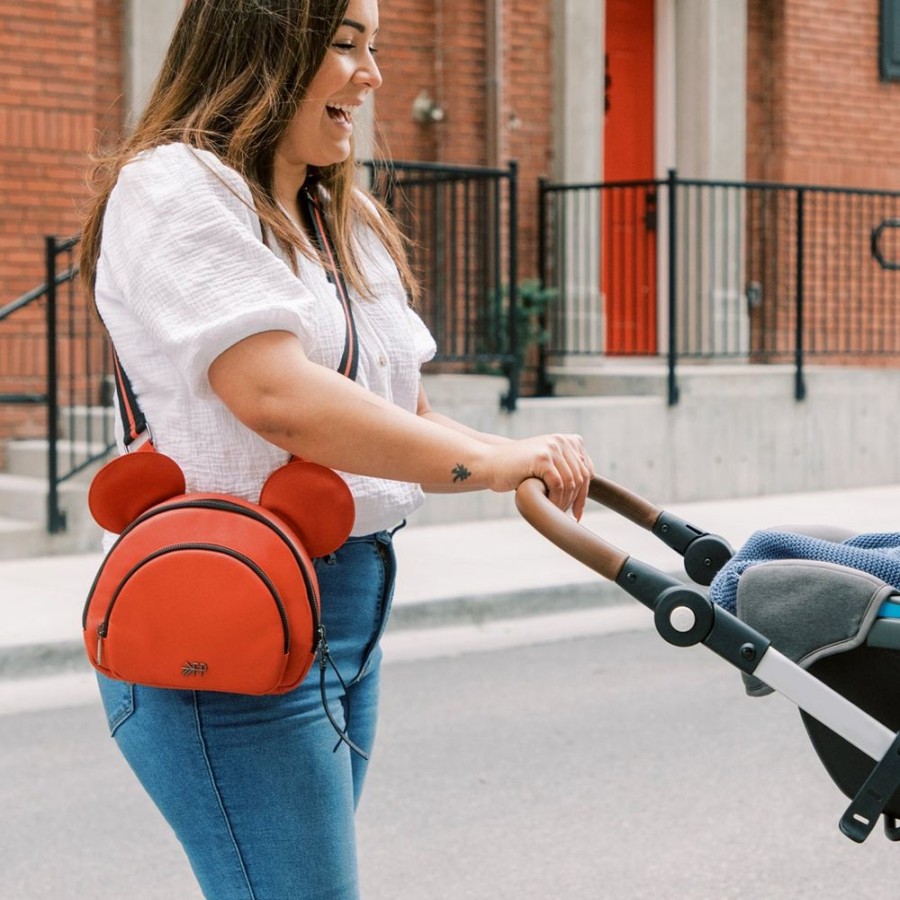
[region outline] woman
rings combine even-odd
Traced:
[[[382,82],[374,57],[378,22],[377,0],[187,0],[147,109],[122,149],[95,169],[96,197],[84,228],[81,270],[153,431],[155,447],[181,464],[189,490],[217,491],[255,500],[267,475],[292,454],[340,470],[353,492],[357,522],[346,545],[316,565],[330,650],[342,679],[329,684],[329,701],[353,742],[368,752],[374,741],[380,657],[378,641],[387,619],[394,577],[391,531],[422,503],[422,488],[511,490],[531,475],[543,478],[553,502],[580,517],[593,467],[579,437],[554,435],[513,442],[478,433],[431,411],[418,372],[436,348],[406,298],[416,291],[397,228],[377,202],[354,188],[353,114]],[[263,697],[148,688],[99,678],[112,733],[130,764],[182,842],[205,895],[216,900],[349,900],[358,896],[353,816],[365,775],[365,760],[336,742],[313,677],[289,694]],[[303,218],[309,197],[321,205],[351,298],[359,353],[355,381],[337,371],[348,333],[344,314]]]

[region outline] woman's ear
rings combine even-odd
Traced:
[[[129,453],[118,457],[105,465],[94,478],[89,489],[88,502],[92,516],[102,528],[116,534],[120,533],[139,515],[158,503],[184,493],[186,488],[184,474],[176,462],[166,455],[153,451]]]
[[[260,494],[259,505],[276,514],[296,532],[310,557],[320,557],[333,552],[345,542],[354,524],[355,510],[352,495],[345,481],[331,469],[312,463],[295,459],[275,470],[266,481]]]

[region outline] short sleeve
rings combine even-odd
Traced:
[[[151,336],[198,396],[209,396],[208,367],[226,349],[252,334],[281,329],[295,333],[308,351],[316,342],[315,298],[278,255],[263,243],[250,191],[243,179],[210,153],[174,143],[141,154],[124,167],[111,194],[104,219],[98,275],[101,270],[115,286],[114,301],[126,305],[128,313]],[[104,298],[98,290],[98,310],[105,319]]]
[[[431,333],[419,315],[411,308],[407,307],[407,315],[409,326],[413,339],[417,361],[419,366],[429,361],[435,356],[437,348],[436,343]]]

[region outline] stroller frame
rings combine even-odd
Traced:
[[[774,648],[769,639],[723,608],[715,605],[702,591],[625,553],[574,521],[547,499],[545,486],[539,479],[529,479],[518,488],[515,499],[520,513],[539,533],[577,560],[609,580],[653,611],[656,630],[671,645],[685,647],[703,644],[745,674],[751,674],[871,758],[875,764],[839,821],[840,832],[859,844],[867,838],[882,815],[887,838],[900,841],[900,822],[884,811],[893,793],[900,788],[900,732],[896,733]],[[666,511],[606,478],[594,477],[588,497],[647,530],[683,557],[686,574],[695,583],[706,587],[734,553],[728,542]],[[878,622],[882,638],[886,630],[900,631],[900,622]]]

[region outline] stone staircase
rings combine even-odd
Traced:
[[[658,504],[900,483],[900,414],[894,401],[900,390],[900,370],[809,367],[807,371],[808,398],[799,404],[794,398],[792,367],[701,364],[678,367],[679,404],[667,405],[667,368],[657,360],[570,365],[553,372],[556,397],[521,399],[517,411],[511,414],[500,409],[500,398],[508,386],[503,378],[469,375],[428,375],[424,382],[433,407],[478,430],[517,437],[554,432],[582,434],[600,472]],[[86,500],[88,483],[99,463],[61,485],[61,500],[68,521],[64,534],[46,534],[46,446],[44,441],[14,441],[8,447],[8,471],[0,475],[0,559],[98,550],[100,532],[90,518]],[[410,520],[412,527],[502,518],[517,515],[513,495],[475,491],[461,494],[434,494]],[[61,444],[63,465],[69,451],[78,452],[90,434],[99,435],[108,410],[81,410],[62,418],[71,423]]]
[[[99,549],[100,531],[91,519],[87,506],[87,490],[91,479],[103,461],[94,463],[59,486],[60,505],[65,515],[66,527],[61,534],[52,535],[47,532],[48,501],[47,460],[49,443],[44,439],[9,440],[6,446],[7,469],[0,474],[0,559],[5,559],[87,552]],[[98,407],[62,410],[63,434],[57,445],[59,464],[64,471],[72,461],[77,461],[103,451],[106,444],[87,440],[112,430],[110,410]]]

